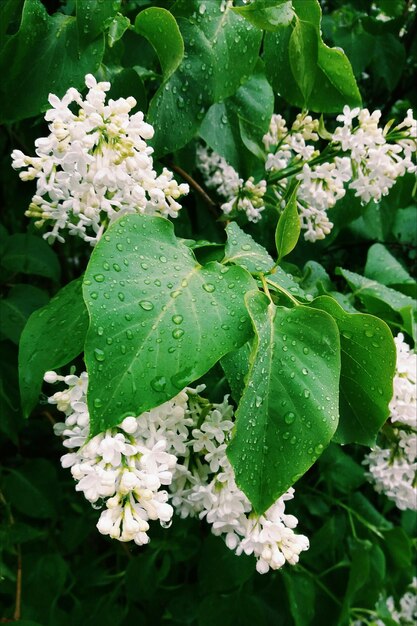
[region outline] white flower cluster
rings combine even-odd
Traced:
[[[174,510],[182,517],[197,516],[211,524],[213,533],[225,535],[226,545],[238,553],[254,554],[257,559],[257,571],[262,573],[279,568],[287,561],[291,564],[298,563],[300,552],[309,548],[308,538],[293,532],[299,520],[285,513],[285,502],[293,498],[294,490],[290,489],[262,516],[255,516],[249,501],[235,483],[233,470],[226,456],[226,448],[233,426],[233,409],[226,399],[220,404],[211,404],[197,394],[204,388],[186,388],[170,401],[137,417],[126,417],[118,427],[89,439],[89,417],[86,399],[88,380],[87,374],[60,376],[53,372],[46,372],[45,379],[48,383],[64,382],[68,388],[52,395],[48,401],[66,414],[65,422],[55,425],[55,432],[63,438],[63,444],[70,451],[61,458],[62,467],[70,467],[77,487],[96,508],[105,507],[96,526],[100,532],[122,541],[134,540],[139,546],[148,542],[149,520],[159,520],[162,526],[170,526]]]
[[[404,337],[400,332],[395,340],[397,351],[397,357],[396,374],[394,380],[394,393],[390,406],[390,440],[386,439],[384,447],[376,446],[366,457],[364,463],[369,466],[369,478],[374,484],[376,490],[385,494],[389,499],[393,500],[398,508],[402,510],[409,509],[417,510],[417,391],[416,378],[417,354],[413,353],[404,341]]]
[[[416,121],[410,108],[405,119],[394,128],[392,123],[383,128],[379,127],[380,111],[370,112],[366,109],[351,109],[346,105],[341,115],[337,116],[337,121],[341,123],[332,134],[325,132],[329,144],[320,152],[318,148],[320,125],[318,120],[305,113],[298,114],[292,126],[288,129],[286,121],[279,113],[272,116],[269,129],[262,140],[267,153],[265,165],[265,177],[279,204],[283,205],[293,179],[298,180],[297,202],[301,225],[306,240],[312,242],[325,238],[330,232],[333,226],[328,213],[345,194],[348,187],[354,191],[364,204],[372,200],[378,201],[387,194],[398,178],[408,172],[413,173],[417,171],[414,157],[417,147]],[[219,155],[200,146],[198,153],[198,164],[208,187],[214,188],[226,201],[221,207],[224,213],[229,214],[234,210],[244,210],[251,221],[258,221],[261,217],[267,185],[264,179],[254,187],[252,179],[244,183],[237,172]]]
[[[327,156],[325,150],[321,153],[314,144],[319,140],[319,121],[304,113],[299,115],[289,130],[282,115],[273,115],[269,131],[264,137],[264,145],[267,151],[266,170],[270,173],[283,171],[283,177],[277,181],[275,192],[280,200],[284,197],[290,177],[294,175],[299,184],[297,199],[301,223],[305,239],[312,242],[323,238],[330,233],[332,226],[327,213],[346,192],[346,187],[352,189],[362,202],[377,201],[387,194],[398,178],[409,172],[416,172],[416,166],[412,160],[417,147],[416,122],[413,118],[411,108],[404,120],[393,129],[390,124],[383,128],[377,126],[382,112],[376,111],[371,114],[367,109],[351,109],[345,105],[342,114],[337,117],[337,121],[342,123],[328,139]],[[353,121],[358,117],[358,123],[354,128]]]
[[[393,597],[386,598],[386,606],[390,614],[390,624],[392,621],[400,626],[414,626],[417,622],[417,577],[414,577],[405,594],[400,599],[398,608],[396,608],[395,602]],[[364,626],[371,623],[370,621],[357,620],[351,626]],[[381,619],[372,620],[372,626],[385,626],[385,622]]]
[[[198,162],[198,166],[204,177],[206,183],[209,188],[215,189],[219,196],[227,200],[220,206],[225,215],[233,214],[237,210],[245,213],[249,221],[256,222],[261,219],[261,212],[265,208],[263,197],[266,193],[267,185],[264,179],[255,184],[253,176],[246,181],[241,178],[234,168],[227,163],[225,159],[215,152],[210,150],[203,146],[199,146],[197,152]]]
[[[349,153],[352,166],[352,173],[349,187],[354,190],[356,195],[365,203],[371,200],[379,201],[383,195],[387,195],[397,179],[407,172],[415,173],[417,168],[412,158],[417,148],[417,123],[413,116],[412,109],[409,109],[404,120],[393,129],[389,123],[385,128],[378,127],[382,111],[376,110],[371,114],[368,109],[350,108],[345,106],[342,114],[337,117],[338,122],[343,122],[343,126],[338,126],[332,136],[333,144],[342,148],[343,152]],[[358,123],[355,127],[352,121],[357,119]]]
[[[65,241],[59,231],[67,228],[70,235],[77,235],[94,245],[98,241],[107,225],[122,213],[145,213],[176,217],[181,206],[177,201],[179,197],[189,191],[188,185],[177,183],[170,171],[164,168],[159,176],[155,170],[151,156],[153,149],[145,142],[153,137],[154,131],[152,126],[146,123],[142,112],[128,115],[137,102],[132,97],[106,101],[106,93],[110,88],[110,82],[97,82],[91,74],[84,77],[88,91],[84,100],[76,89],[70,87],[62,99],[52,94],[48,95],[51,108],[46,112],[45,119],[49,124],[50,135],[35,140],[36,157],[25,156],[19,149],[12,152],[12,168],[24,170],[19,174],[22,180],[37,179],[37,189],[26,215],[37,218],[36,224],[41,227],[46,221],[54,226],[43,236],[50,241]]]

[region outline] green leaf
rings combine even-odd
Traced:
[[[34,518],[45,519],[56,517],[57,507],[57,495],[59,488],[55,468],[53,464],[44,459],[32,459],[18,470],[11,470],[4,480],[4,488],[7,501],[19,512]]]
[[[274,106],[274,97],[272,89],[265,76],[261,65],[257,70],[237,91],[234,95],[220,103],[213,104],[210,108],[202,123],[199,134],[210,147],[226,159],[226,161],[241,173],[251,174],[252,166],[248,159],[248,151],[264,161],[265,157],[262,139],[268,129]]]
[[[233,10],[241,15],[256,27],[268,31],[274,31],[277,27],[289,25],[294,17],[294,12],[291,0],[258,0],[246,6],[233,7]]]
[[[305,105],[308,102],[315,82],[317,68],[318,54],[318,40],[315,28],[312,24],[297,19],[289,40],[288,49],[290,66],[294,78],[304,99]]]
[[[413,337],[415,332],[415,323],[417,307],[415,301],[411,298],[395,290],[380,284],[380,283],[361,276],[353,272],[340,268],[336,268],[336,273],[344,277],[348,283],[354,294],[364,305],[370,313],[382,318],[389,323],[400,324],[403,330]]]
[[[255,563],[254,559],[244,555],[238,558],[226,546],[220,537],[215,537],[210,534],[205,540],[201,552],[201,557],[199,561],[198,574],[199,581],[206,593],[216,592],[221,593],[243,585],[254,574]]]
[[[17,284],[12,287],[7,297],[0,299],[0,308],[1,330],[5,337],[17,344],[23,329],[29,317],[33,312],[46,304],[49,299],[48,294],[44,291],[34,286],[22,284]]]
[[[374,38],[374,48],[371,67],[376,80],[383,83],[385,90],[392,93],[402,76],[403,69],[407,59],[407,54],[404,45],[400,42],[396,36],[390,33],[384,33],[383,35]]]
[[[320,476],[323,479],[334,488],[344,494],[357,490],[365,481],[365,469],[355,461],[350,455],[345,453],[341,446],[332,443],[325,451],[319,460]]]
[[[261,514],[297,480],[305,473],[327,446],[336,430],[338,418],[338,388],[340,369],[340,359],[338,329],[332,318],[326,313],[301,306],[290,309],[274,306],[261,292],[252,292],[245,297],[255,332],[255,337],[247,383],[236,413],[236,429],[234,437],[228,447],[228,456],[234,468],[237,483],[251,501],[256,512]]]
[[[274,266],[274,261],[263,246],[254,241],[252,237],[244,232],[235,222],[231,222],[226,226],[227,242],[225,248],[225,257],[222,263],[232,263],[243,267],[252,273],[267,272]]]
[[[205,373],[226,353],[243,345],[251,335],[250,321],[244,305],[244,293],[255,288],[255,282],[243,268],[236,266],[228,268],[213,262],[204,267],[198,264],[192,251],[175,237],[172,223],[161,217],[130,215],[122,218],[113,224],[93,251],[84,279],[84,295],[91,319],[85,347],[85,358],[89,375],[89,403],[92,434],[98,433],[121,422],[126,415],[138,415],[168,400]]]
[[[81,278],[71,282],[59,291],[45,307],[34,312],[29,319],[22,333],[19,349],[19,378],[22,406],[26,418],[37,403],[45,372],[66,365],[82,352],[88,324],[88,317],[81,290]]]
[[[62,96],[65,90],[71,86],[79,89],[83,88],[85,74],[98,70],[104,51],[104,35],[97,32],[96,12],[105,11],[114,4],[110,2],[100,3],[101,8],[97,9],[97,3],[90,0],[77,3],[77,18],[58,12],[50,16],[40,0],[25,0],[20,27],[17,33],[9,38],[0,54],[0,72],[3,77],[0,87],[0,95],[2,102],[1,122],[12,122],[36,115],[47,107],[49,92]],[[13,98],[8,97],[13,92]]]
[[[416,297],[417,293],[417,283],[399,261],[388,251],[386,247],[379,243],[376,243],[369,248],[366,264],[364,272],[365,276],[382,284],[397,290],[411,297]]]
[[[311,303],[312,307],[325,311],[333,317],[337,324],[340,332],[341,360],[339,423],[334,440],[342,444],[355,443],[371,446],[375,444],[377,434],[389,415],[389,405],[393,392],[392,382],[395,371],[396,351],[391,332],[383,321],[371,315],[345,312],[335,300],[328,296],[320,296]]]
[[[37,275],[46,277],[58,281],[60,274],[60,266],[56,255],[51,248],[42,238],[27,234],[20,233],[9,236],[6,240],[1,261],[1,265],[11,272],[19,272],[31,275]]]
[[[125,16],[118,12],[111,21],[108,27],[108,31],[107,38],[109,47],[112,48],[116,42],[120,40],[130,25],[130,21],[128,17]]]
[[[243,82],[249,78],[258,58],[258,53],[262,35],[261,31],[251,26],[240,16],[231,10],[228,4],[223,12],[219,3],[199,0],[178,0],[174,5],[175,13],[185,46],[184,59],[173,74],[157,91],[151,102],[149,110],[149,120],[154,126],[156,131],[153,142],[156,152],[160,155],[177,150],[191,140],[197,131],[209,106],[234,94]]]
[[[284,26],[280,27],[274,32],[265,33],[264,56],[267,76],[275,90],[292,105],[318,112],[329,113],[339,112],[346,103],[352,107],[361,105],[361,98],[349,60],[341,50],[334,48],[329,48],[321,39],[321,9],[317,0],[311,0],[307,3],[303,0],[293,0],[293,6],[300,21],[308,23],[314,27],[318,40],[317,65],[314,84],[306,101],[297,79],[301,61],[293,58],[293,65],[290,60],[290,42],[295,25]],[[310,84],[306,83],[307,92],[310,88]],[[311,49],[311,40],[307,47]],[[313,39],[309,34],[309,40]]]
[[[294,189],[279,219],[276,230],[275,239],[278,255],[278,262],[285,256],[289,254],[296,246],[301,230],[300,220],[297,208],[297,189]]]
[[[223,357],[220,362],[232,392],[232,396],[236,403],[238,403],[241,397],[245,387],[245,382],[246,376],[249,370],[249,359],[251,351],[251,344],[248,342],[237,350],[230,352]]]
[[[315,611],[316,587],[313,578],[300,572],[293,571],[289,572],[283,571],[282,574],[287,592],[292,616],[294,620],[295,626],[310,626],[313,622]]]
[[[121,97],[125,98],[132,96],[136,99],[137,103],[135,110],[145,111],[147,108],[147,96],[145,86],[141,78],[135,70],[131,68],[117,68],[120,70],[114,73],[105,75],[104,79],[111,82],[111,87],[107,97],[115,100]]]
[[[184,56],[184,42],[176,21],[173,15],[165,9],[157,7],[151,7],[140,12],[136,18],[134,27],[137,33],[147,38],[157,53],[162,69],[164,80],[167,80],[174,72],[181,62]]]
[[[80,42],[89,42],[101,36],[107,22],[115,15],[121,4],[121,0],[112,0],[105,2],[97,2],[97,0],[75,0],[77,21],[78,34]]]

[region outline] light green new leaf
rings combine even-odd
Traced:
[[[155,50],[159,58],[164,78],[165,81],[170,77],[180,64],[184,56],[184,42],[176,21],[173,15],[165,9],[157,7],[151,7],[140,12],[136,18],[135,23],[135,31],[147,38]]]
[[[0,87],[0,97],[2,102],[0,122],[12,122],[36,115],[47,107],[49,92],[62,96],[68,87],[83,88],[85,75],[96,71],[100,65],[104,51],[104,35],[100,29],[105,26],[100,21],[117,11],[117,3],[107,2],[99,3],[86,0],[77,3],[77,13],[76,17],[58,12],[50,16],[40,0],[25,0],[19,30],[7,40],[0,54],[0,72],[2,76]]]
[[[257,513],[263,512],[307,471],[329,443],[337,427],[338,419],[340,360],[339,335],[336,322],[326,313],[301,306],[292,309],[274,306],[261,292],[252,292],[245,298],[255,332],[255,338],[246,385],[236,413],[236,428],[234,436],[228,447],[228,456],[234,468],[237,483],[248,497]]]
[[[81,290],[81,278],[69,283],[58,292],[47,305],[32,314],[22,332],[19,349],[19,380],[23,411],[26,418],[37,403],[45,371],[58,368],[70,362],[82,352],[88,325],[88,317]]]
[[[251,26],[240,16],[232,11],[229,5],[222,11],[219,2],[204,2],[200,0],[178,0],[173,7],[173,12],[176,18],[185,44],[184,58],[176,70],[158,90],[152,100],[149,109],[149,120],[155,127],[155,136],[153,142],[156,152],[160,155],[179,149],[193,138],[210,106],[234,94],[243,82],[249,78],[257,61],[262,34],[257,28]]]
[[[131,215],[122,218],[112,225],[94,250],[85,274],[84,294],[91,320],[85,347],[85,358],[89,375],[88,401],[93,435],[121,422],[126,415],[138,415],[168,400],[205,373],[225,354],[243,345],[252,334],[250,320],[245,307],[244,293],[256,287],[255,282],[243,268],[236,266],[228,268],[214,261],[203,267],[198,264],[192,251],[175,237],[172,223],[162,217]]]
[[[294,189],[280,217],[277,225],[275,238],[278,255],[278,261],[291,252],[295,247],[299,238],[301,227],[297,207],[297,189]]]
[[[252,237],[244,232],[235,222],[231,222],[226,226],[227,242],[225,248],[225,257],[222,263],[232,263],[243,267],[252,273],[267,272],[274,266],[274,261],[263,246],[254,241]]]
[[[395,372],[396,354],[395,345],[389,328],[382,320],[370,315],[357,313],[353,314],[345,312],[335,300],[328,296],[320,296],[311,303],[312,307],[325,311],[335,319],[340,332],[341,356],[340,397],[339,410],[339,423],[334,440],[342,444],[355,443],[372,446],[375,442],[378,431],[382,427],[389,415],[388,406],[393,394],[392,380]]]
[[[258,0],[246,6],[233,7],[233,10],[241,15],[255,26],[267,31],[274,31],[278,27],[284,25],[288,25],[294,17],[294,12],[291,0]]]
[[[416,297],[417,293],[417,284],[400,262],[390,253],[386,247],[379,243],[376,243],[369,248],[364,273],[366,277],[376,281],[386,286],[391,287],[411,297]]]
[[[354,294],[364,305],[369,313],[382,318],[389,323],[400,324],[403,330],[414,338],[416,329],[417,306],[414,299],[407,296],[378,282],[371,280],[353,272],[341,268],[337,268],[336,273],[344,277],[348,283]]]

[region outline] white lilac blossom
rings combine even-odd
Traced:
[[[389,499],[393,500],[398,508],[402,510],[409,509],[417,510],[417,493],[416,489],[417,479],[417,393],[416,378],[417,356],[404,340],[404,336],[400,333],[395,339],[397,355],[396,373],[394,379],[394,394],[390,404],[389,437],[381,437],[380,445],[376,446],[366,457],[364,463],[369,466],[368,476],[377,491],[386,495]]]
[[[324,150],[320,153],[315,144],[318,140],[319,121],[306,114],[299,114],[290,129],[281,115],[273,115],[268,133],[263,138],[265,148],[268,152],[265,167],[275,178],[274,192],[282,204],[292,174],[299,183],[297,203],[305,239],[312,242],[322,239],[331,232],[332,226],[328,213],[345,194],[347,188],[352,189],[364,204],[371,200],[378,201],[387,194],[398,178],[407,172],[416,173],[416,166],[413,160],[417,145],[416,123],[410,108],[405,119],[394,128],[390,123],[384,128],[378,127],[381,111],[375,111],[371,114],[367,109],[351,108],[345,106],[341,115],[337,116],[337,121],[341,123],[328,138],[327,156]]]
[[[216,193],[227,201],[221,204],[221,208],[224,214],[233,216],[235,212],[244,212],[250,222],[258,222],[261,218],[261,212],[265,208],[263,198],[266,192],[266,181],[262,180],[255,184],[253,176],[245,181],[242,179],[233,167],[229,165],[225,159],[215,152],[203,146],[199,146],[197,151],[198,165],[208,187],[215,189]]]
[[[291,488],[282,496],[261,516],[255,515],[249,500],[236,484],[233,470],[226,456],[226,448],[233,426],[233,409],[226,399],[220,404],[214,404],[209,412],[195,400],[190,402],[190,412],[197,426],[192,429],[189,445],[189,456],[185,459],[182,471],[175,476],[171,487],[174,507],[181,517],[198,515],[200,519],[204,519],[211,525],[213,534],[224,536],[226,545],[238,554],[253,554],[257,560],[256,568],[259,573],[266,573],[270,569],[278,569],[286,563],[297,564],[301,551],[309,549],[309,542],[306,536],[295,534],[293,529],[298,525],[297,517],[285,513],[285,502],[293,498],[294,490]]]
[[[352,179],[348,185],[365,204],[371,200],[379,201],[383,195],[387,195],[397,179],[407,172],[415,173],[417,168],[413,160],[413,155],[416,151],[417,143],[417,125],[410,108],[406,117],[400,124],[394,127],[389,123],[383,128],[379,126],[381,113],[378,109],[371,114],[368,109],[350,108],[345,106],[341,115],[337,116],[337,121],[344,123],[337,127],[332,137],[333,144],[342,148],[343,152],[348,153],[352,163]],[[357,120],[356,126],[353,120]]]
[[[93,245],[98,241],[107,225],[122,213],[144,213],[175,217],[181,207],[177,200],[190,189],[187,184],[178,184],[169,170],[164,168],[158,176],[154,168],[152,157],[153,150],[146,142],[153,137],[154,129],[150,124],[146,123],[142,112],[129,113],[137,104],[133,97],[106,101],[106,93],[111,87],[110,82],[98,82],[89,74],[84,78],[88,91],[84,99],[76,89],[70,87],[62,99],[53,94],[48,95],[51,108],[45,113],[45,119],[49,124],[50,135],[35,140],[36,156],[32,158],[15,149],[12,154],[12,168],[21,169],[20,176],[22,180],[37,179],[37,188],[26,215],[37,218],[36,225],[41,226],[46,222],[53,227],[43,236],[50,241],[65,241],[60,231],[67,230],[70,235],[76,235]]]
[[[66,414],[65,421],[55,425],[55,432],[63,438],[63,444],[69,452],[61,457],[62,466],[70,469],[76,483],[76,491],[83,491],[85,498],[98,508],[105,506],[96,527],[101,533],[122,541],[133,541],[139,545],[148,543],[149,520],[159,520],[162,526],[170,525],[174,511],[181,517],[195,516],[208,521],[214,534],[224,536],[226,545],[237,553],[253,554],[257,560],[257,570],[261,573],[282,567],[286,562],[293,564],[298,562],[300,553],[309,547],[308,538],[293,532],[298,523],[297,518],[285,512],[285,503],[293,498],[294,491],[292,487],[261,516],[255,515],[248,499],[236,484],[233,470],[226,456],[226,449],[234,424],[233,409],[226,396],[221,404],[213,404],[199,395],[204,387],[186,388],[171,400],[137,417],[126,417],[119,426],[89,439],[89,417],[86,399],[88,376],[84,371],[81,375],[58,376],[55,372],[47,372],[44,379],[49,383],[64,382],[67,388],[52,395],[48,401]]]
[[[388,597],[384,602],[390,616],[390,625],[393,622],[399,626],[414,626],[417,622],[417,577],[414,577],[405,594],[401,597],[397,606],[392,596]],[[368,617],[367,617],[366,621],[357,620],[351,626],[364,626],[371,623]],[[385,626],[385,623],[383,619],[376,619],[371,621],[373,626]]]

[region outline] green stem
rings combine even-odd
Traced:
[[[313,579],[314,581],[338,606],[342,606],[342,604],[338,598],[333,594],[325,584],[320,581],[316,574],[311,572],[303,566],[299,564],[298,563],[297,568],[303,572]]]
[[[289,299],[295,306],[299,306],[300,304],[297,299],[284,288],[277,284],[269,280],[268,282],[268,278],[263,277],[263,280],[267,283],[268,283]],[[269,294],[269,289],[268,291],[268,296]]]

